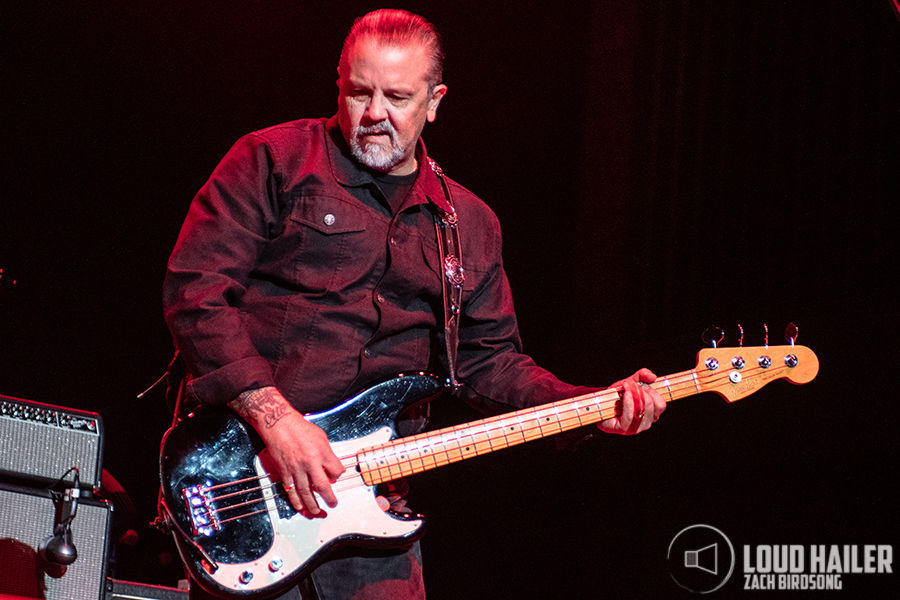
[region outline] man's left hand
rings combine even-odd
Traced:
[[[618,416],[602,421],[598,424],[599,428],[605,432],[626,435],[632,435],[648,429],[656,421],[666,408],[666,403],[658,392],[650,386],[656,379],[656,375],[644,367],[630,377],[615,383],[609,388],[620,390],[621,402],[621,410]]]

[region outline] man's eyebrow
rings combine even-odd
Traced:
[[[413,96],[416,92],[416,88],[412,86],[399,85],[395,87],[388,87],[383,89],[385,94],[395,94]],[[356,80],[349,76],[346,80],[348,86],[355,89],[366,90],[374,89],[374,86],[372,86],[359,80]]]

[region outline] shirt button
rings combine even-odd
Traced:
[[[393,246],[397,246],[398,244],[396,238],[392,237],[390,239],[390,244]]]
[[[378,303],[383,303],[385,302],[385,298],[380,293],[376,295],[376,299]]]
[[[367,358],[371,358],[372,352],[371,353],[370,349],[366,348],[363,353],[363,355]]]
[[[330,213],[326,214],[323,220],[325,224],[329,226],[334,224],[336,220],[334,215]]]

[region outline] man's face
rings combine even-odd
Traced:
[[[346,60],[339,69],[339,122],[342,133],[357,160],[369,167],[393,175],[411,174],[417,167],[414,154],[416,144],[426,121],[434,121],[439,103],[447,89],[445,85],[436,85],[430,91],[426,77],[428,58],[426,49],[418,44],[403,46],[380,46],[371,38],[359,38],[347,52]]]

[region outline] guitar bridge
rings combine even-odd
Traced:
[[[190,517],[193,536],[202,535],[208,537],[221,529],[220,522],[212,507],[211,500],[207,492],[212,483],[207,481],[204,488],[198,485],[182,489],[182,496],[185,502]]]

